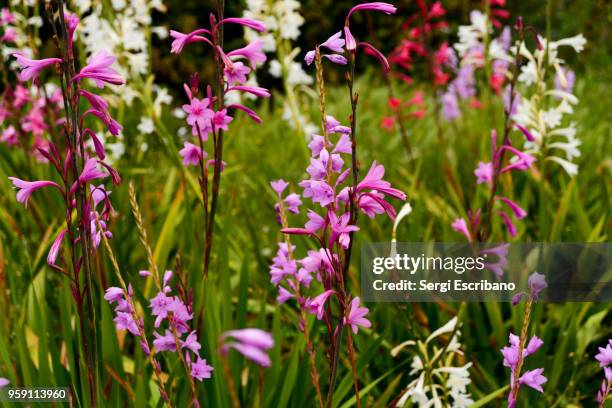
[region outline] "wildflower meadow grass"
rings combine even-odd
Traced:
[[[612,407],[612,300],[609,251],[611,170],[609,4],[597,2],[527,1],[518,5],[504,0],[388,2],[263,0],[227,1],[127,1],[7,0],[0,10],[0,406],[141,407]],[[362,250],[370,243],[388,243],[393,257],[402,243],[457,243],[487,257],[484,268],[492,282],[509,279],[509,248],[520,243],[567,243],[603,246],[602,275],[586,289],[600,289],[601,297],[567,297],[572,283],[533,267],[544,255],[534,250],[527,255],[518,288],[503,301],[448,300],[380,302],[365,298],[362,276],[369,273]]]

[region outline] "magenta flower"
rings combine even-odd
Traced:
[[[215,129],[219,130],[220,129],[226,131],[228,130],[228,125],[232,122],[233,118],[231,116],[227,115],[227,109],[222,109],[221,111],[215,112],[212,118],[212,125],[213,125]]]
[[[345,325],[350,325],[353,332],[356,334],[358,333],[358,328],[361,327],[367,328],[371,327],[371,322],[364,317],[368,314],[369,310],[368,308],[360,306],[360,297],[356,297],[351,301],[347,317],[345,317],[344,322]]]
[[[192,165],[198,165],[203,158],[207,157],[207,153],[203,151],[200,147],[188,142],[184,142],[184,148],[179,151],[179,153],[183,159],[183,163],[185,166]]]
[[[127,330],[136,337],[140,335],[138,326],[133,318],[131,313],[117,312],[117,315],[114,320],[117,330]]]
[[[253,328],[246,328],[248,329],[234,330],[226,332],[221,336],[222,344],[221,350],[225,355],[231,347],[243,355],[243,356],[261,366],[268,367],[271,365],[271,361],[266,352],[274,346],[274,341],[272,337],[269,333],[259,329]]]
[[[285,181],[283,179],[279,179],[279,180],[270,182],[271,186],[276,193],[280,196],[281,196],[283,191],[287,188],[289,184]]]
[[[201,348],[201,344],[198,341],[196,332],[192,331],[186,338],[185,340],[181,342],[181,346],[190,350],[195,354],[199,354],[198,353]]]
[[[226,79],[229,84],[232,85],[243,83],[247,81],[247,77],[251,70],[248,66],[245,66],[242,62],[239,61],[235,62],[225,63],[224,74]]]
[[[531,274],[528,280],[528,285],[531,295],[535,299],[537,299],[542,290],[543,290],[548,286],[545,279],[545,275],[535,272]]]
[[[328,49],[333,52],[338,53],[344,53],[345,40],[341,38],[342,34],[342,30],[333,35],[324,42],[320,46]]]
[[[105,178],[109,175],[101,171],[98,167],[98,161],[94,158],[89,158],[85,163],[82,171],[79,177],[79,182],[83,185],[92,180],[97,179]]]
[[[318,321],[322,319],[325,313],[325,304],[330,296],[337,292],[333,290],[328,290],[317,296],[308,302],[307,301],[307,305],[309,309],[311,314],[316,313]]]
[[[376,191],[393,197],[402,200],[406,199],[406,194],[397,189],[391,187],[390,183],[382,179],[384,175],[385,169],[383,165],[379,165],[374,161],[368,172],[362,181],[356,186],[356,194],[364,190],[365,189],[376,190]]]
[[[158,352],[167,351],[176,352],[176,341],[174,335],[170,330],[166,329],[164,336],[160,335],[156,332],[153,333],[155,339],[153,343]]]
[[[191,376],[199,381],[203,381],[204,379],[208,379],[212,377],[213,367],[207,364],[206,359],[203,359],[198,356],[197,361],[188,363],[191,371]]]
[[[211,120],[214,114],[214,113],[209,107],[209,99],[202,99],[192,98],[189,104],[183,104],[182,109],[188,114],[187,123],[192,126],[192,135],[198,135],[197,128],[199,127],[201,133],[200,137],[203,137],[212,131]]]
[[[27,208],[29,200],[32,193],[37,190],[41,188],[51,186],[57,188],[60,192],[64,190],[56,183],[52,181],[26,181],[19,179],[15,177],[9,177],[9,178],[14,186],[19,189],[16,197],[18,202],[24,203]]]
[[[337,241],[341,247],[345,249],[348,248],[350,241],[350,233],[360,230],[357,226],[351,225],[348,224],[350,220],[350,215],[348,212],[343,214],[338,218],[335,213],[330,211],[328,214],[330,222],[331,229],[331,233],[329,239],[330,245]]]
[[[547,378],[544,376],[542,374],[544,370],[543,368],[538,368],[538,369],[527,371],[521,376],[519,380],[519,384],[528,386],[542,393],[543,389],[541,385],[547,382]]]
[[[116,57],[109,54],[106,50],[101,50],[93,56],[89,57],[87,61],[89,63],[84,67],[83,67],[79,73],[73,77],[73,80],[79,80],[83,78],[88,78],[94,81],[99,88],[104,88],[105,83],[117,85],[123,85],[125,81],[111,66],[116,61]]]
[[[596,360],[599,361],[601,367],[605,367],[612,364],[612,340],[609,340],[608,344],[604,347],[600,347],[598,348],[599,352],[595,357]]]
[[[383,2],[372,2],[368,3],[363,3],[355,6],[351,8],[346,18],[347,22],[352,14],[358,11],[376,11],[384,13],[389,15],[393,14],[397,11],[396,7],[389,3]]]
[[[491,186],[493,179],[493,164],[490,162],[487,163],[480,161],[477,168],[474,172],[474,174],[477,178],[477,184],[486,183]]]
[[[50,265],[55,265],[60,248],[64,237],[67,232],[68,231],[64,229],[58,234],[51,247],[47,257],[47,263]]]
[[[266,31],[266,26],[262,23],[256,20],[247,18],[225,18],[218,23],[223,24],[230,23],[242,25],[246,27],[250,28],[256,31],[261,32]]]
[[[512,211],[517,219],[521,219],[525,217],[527,214],[525,210],[524,210],[517,204],[511,200],[505,197],[501,197],[497,196],[499,197],[495,197],[504,203],[509,206]]]
[[[357,45],[356,41],[351,32],[348,26],[344,26],[344,32],[346,49],[349,51],[355,51],[357,47]]]
[[[61,63],[63,59],[55,58],[51,58],[36,60],[30,59],[26,57],[20,53],[13,53],[12,55],[16,58],[17,62],[22,69],[19,75],[19,80],[23,82],[27,81],[33,78],[37,78],[40,71],[46,67],[57,64]]]
[[[228,53],[228,57],[243,57],[247,59],[252,69],[255,69],[257,65],[262,64],[267,60],[266,54],[262,51],[263,45],[263,40],[257,40],[248,44],[244,47],[234,50]]]
[[[472,240],[470,232],[468,228],[467,223],[464,218],[456,218],[451,225],[452,229],[462,234],[471,242]]]
[[[206,42],[212,45],[211,41],[204,37],[199,34],[210,34],[210,31],[206,29],[198,29],[194,31],[187,34],[184,34],[174,30],[170,30],[170,35],[174,40],[171,45],[171,53],[176,54],[181,53],[185,45],[195,42]]]
[[[246,92],[255,96],[260,97],[266,98],[270,97],[270,92],[266,89],[261,87],[253,86],[236,85],[228,88],[227,92],[236,91]],[[240,105],[232,105],[237,107],[240,106],[240,109],[246,111],[244,107]]]
[[[508,408],[514,408],[516,403],[514,396],[518,394],[518,390],[514,390],[515,380],[519,361],[533,354],[543,345],[543,341],[536,336],[533,336],[526,347],[523,351],[522,356],[519,355],[520,351],[520,338],[510,332],[509,339],[509,346],[504,347],[501,351],[504,358],[503,365],[510,368],[511,372],[510,379],[510,392],[508,396]],[[540,368],[534,370],[526,371],[518,380],[517,386],[519,389],[521,385],[526,385],[540,392],[543,392],[541,385],[547,381],[546,377],[542,375],[544,369]]]

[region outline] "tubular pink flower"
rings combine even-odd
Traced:
[[[342,34],[342,30],[333,35],[320,45],[320,47],[324,47],[331,51],[336,53],[340,53],[344,52],[345,40],[341,38]]]
[[[365,189],[375,190],[386,195],[388,195],[401,200],[406,200],[406,195],[401,191],[391,187],[390,183],[381,179],[384,175],[385,169],[383,165],[378,165],[376,161],[373,161],[372,166],[362,181],[356,186],[356,193],[358,193]]]
[[[380,63],[382,67],[384,72],[387,73],[390,71],[390,66],[388,61],[384,55],[376,48],[370,44],[366,42],[359,42],[357,45],[365,49],[366,53],[372,55],[377,58]]]
[[[508,231],[512,237],[515,237],[517,233],[516,228],[509,216],[503,211],[499,211],[498,214],[501,216]]]
[[[227,54],[230,57],[242,57],[246,58],[249,62],[252,69],[255,69],[258,64],[264,63],[267,59],[266,54],[262,51],[263,45],[263,40],[256,40],[243,47],[232,51]]]
[[[79,80],[83,78],[88,78],[94,81],[99,88],[104,88],[105,83],[117,85],[123,85],[126,81],[110,66],[116,61],[116,57],[110,54],[106,50],[102,50],[87,59],[88,64],[80,70],[82,71],[71,79],[74,80]]]
[[[338,65],[345,65],[347,64],[347,60],[344,56],[337,54],[324,54],[323,57]]]
[[[262,122],[261,118],[256,114],[256,112],[249,108],[243,105],[239,104],[233,104],[227,106],[227,109],[236,109],[240,110],[244,112],[256,122],[256,123],[261,124]]]
[[[0,390],[5,387],[9,384],[10,384],[10,381],[8,379],[0,377]]]
[[[356,41],[347,24],[344,28],[345,43],[347,51],[355,51],[357,47],[357,45]]]
[[[521,219],[525,217],[527,214],[525,210],[524,210],[517,204],[511,200],[505,197],[502,197],[496,196],[496,198],[504,203],[509,206],[517,219]]]
[[[464,218],[456,218],[451,225],[451,226],[455,231],[460,233],[464,235],[468,240],[470,243],[472,240],[471,235],[467,225],[467,223]]]
[[[121,131],[123,129],[121,125],[116,121],[107,113],[94,109],[90,109],[83,113],[82,117],[84,117],[91,114],[98,118],[101,122],[102,121],[112,135],[117,136]]]
[[[85,163],[82,171],[79,177],[79,182],[83,185],[92,180],[97,179],[105,178],[109,175],[101,171],[98,167],[98,161],[94,158],[89,158]]]
[[[37,190],[44,187],[51,186],[57,188],[61,193],[62,191],[60,185],[52,181],[25,181],[15,177],[9,177],[9,178],[14,186],[19,189],[16,197],[18,202],[24,203],[27,208],[29,200],[32,193]]]
[[[353,332],[356,334],[358,333],[358,328],[361,327],[368,328],[372,326],[371,322],[364,317],[368,314],[369,310],[368,308],[360,306],[360,297],[356,297],[351,301],[348,313],[344,320],[344,323],[351,326]]]
[[[89,103],[93,109],[104,113],[108,113],[108,102],[104,98],[83,89],[78,90],[79,95],[83,96]]]
[[[334,290],[327,290],[313,299],[308,302],[308,307],[311,314],[316,313],[318,321],[322,319],[325,312],[325,304],[330,296],[336,293]]]
[[[170,30],[170,36],[174,39],[171,45],[171,53],[176,54],[181,53],[185,45],[195,42],[205,42],[212,46],[214,45],[210,40],[198,34],[206,34],[211,35],[210,31],[206,29],[198,29],[186,34],[174,30]]]
[[[11,54],[16,58],[17,63],[21,66],[22,69],[19,75],[19,81],[25,82],[33,78],[36,78],[41,70],[49,66],[61,63],[63,59],[57,58],[51,58],[36,60],[30,59],[26,57],[20,53],[15,53]]]
[[[354,225],[349,225],[350,218],[350,214],[348,212],[338,217],[334,212],[330,211],[328,212],[331,229],[331,233],[329,239],[330,246],[337,241],[341,247],[345,249],[348,248],[350,241],[350,233],[360,230],[358,229],[360,228]]]
[[[266,26],[261,22],[253,19],[245,18],[226,18],[217,23],[220,25],[229,23],[242,25],[252,29],[259,32],[263,32],[266,31]]]
[[[522,126],[518,124],[515,124],[516,127],[521,131],[528,141],[533,142],[536,140],[529,130]]]
[[[316,55],[316,51],[312,50],[307,52],[304,59],[307,65],[310,66],[314,60],[314,59]]]
[[[67,230],[63,229],[58,235],[54,241],[51,247],[47,257],[47,263],[50,265],[55,265],[56,260],[60,250],[62,241],[64,237],[67,232]]]
[[[346,18],[347,23],[352,14],[358,11],[375,11],[382,12],[389,15],[393,14],[397,11],[396,7],[389,3],[381,2],[372,2],[368,3],[363,3],[355,6],[351,8]]]
[[[274,340],[270,333],[254,328],[248,328],[246,329],[226,331],[221,337],[224,344],[221,349],[225,354],[231,347],[248,359],[264,367],[269,367],[271,363],[270,359],[266,352],[274,346]],[[230,342],[226,342],[229,338]]]
[[[270,91],[265,88],[260,87],[256,86],[236,85],[228,88],[227,92],[233,91],[237,91],[246,92],[256,96],[266,98],[270,97]]]

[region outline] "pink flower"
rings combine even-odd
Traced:
[[[251,69],[243,64],[243,63],[239,61],[237,62],[233,62],[229,64],[225,64],[224,72],[227,82],[231,85],[238,83],[243,83],[247,81],[247,75],[250,73]]]
[[[167,329],[163,336],[155,332],[153,334],[155,338],[153,343],[158,352],[165,351],[172,351],[172,352],[176,351],[176,341],[174,335],[171,331]]]
[[[88,64],[84,67],[81,70],[77,75],[73,77],[73,80],[79,80],[83,78],[88,78],[93,80],[99,88],[104,88],[105,83],[117,85],[121,85],[125,83],[124,79],[110,66],[116,61],[116,57],[110,54],[106,50],[102,50],[87,59]]]
[[[390,71],[390,66],[388,61],[386,57],[376,48],[370,44],[366,42],[359,42],[357,46],[364,48],[366,53],[373,56],[377,58],[382,67],[384,72],[387,73]]]
[[[525,210],[524,210],[517,204],[511,200],[505,197],[496,197],[496,198],[504,203],[509,206],[512,211],[517,219],[521,219],[525,217],[527,214]]]
[[[212,123],[215,129],[219,130],[220,129],[226,131],[228,130],[228,125],[233,119],[231,116],[227,115],[227,109],[222,109],[221,111],[215,112],[212,119]]]
[[[2,134],[0,138],[0,141],[9,145],[17,145],[19,141],[18,142],[17,132],[13,125],[10,125],[2,131]]]
[[[183,49],[185,45],[190,43],[203,41],[208,43],[212,45],[211,41],[206,38],[199,35],[200,34],[210,34],[210,31],[206,29],[198,29],[187,34],[182,33],[174,30],[170,30],[170,36],[174,39],[171,45],[171,53],[175,54],[179,54]]]
[[[542,368],[532,370],[526,371],[519,379],[519,384],[528,386],[540,392],[543,392],[543,389],[541,385],[547,382],[547,378],[542,375],[544,369]]]
[[[462,234],[471,242],[472,240],[471,235],[466,222],[464,218],[456,218],[451,225],[451,226],[454,230]]]
[[[348,212],[339,217],[338,218],[334,212],[330,211],[329,214],[329,218],[331,229],[331,233],[329,238],[330,246],[337,240],[340,246],[345,249],[349,247],[350,241],[350,233],[360,230],[357,226],[351,225],[348,224],[350,220],[350,215]]]
[[[203,152],[200,147],[188,142],[184,142],[184,148],[179,151],[179,153],[183,158],[183,165],[187,166],[190,165],[198,165],[203,158],[207,156],[206,152]]]
[[[269,367],[271,363],[270,357],[265,353],[274,346],[274,341],[270,333],[254,328],[248,328],[239,330],[232,330],[224,333],[221,338],[223,342],[222,352],[226,353],[231,348],[235,349],[245,357],[264,367]]]
[[[383,165],[378,165],[376,161],[374,161],[370,169],[362,181],[357,185],[356,190],[357,194],[365,189],[376,190],[376,191],[393,197],[402,200],[406,199],[406,194],[397,189],[391,187],[392,184],[382,179],[384,175],[385,169]]]
[[[123,299],[124,295],[124,293],[123,289],[116,287],[109,287],[105,292],[104,299],[111,304],[119,301]]]
[[[266,54],[262,51],[263,45],[263,40],[256,40],[243,47],[232,51],[227,54],[230,57],[242,57],[246,58],[249,62],[252,69],[254,69],[259,64],[263,64],[267,59]]]
[[[57,64],[61,63],[63,59],[55,58],[51,58],[36,60],[30,59],[26,57],[20,53],[15,53],[11,54],[16,58],[18,64],[21,66],[22,70],[19,75],[19,80],[23,82],[30,80],[32,78],[37,78],[40,71],[46,67]]]
[[[200,358],[198,355],[197,361],[190,364],[191,376],[196,379],[200,381],[211,378],[212,376],[213,367],[207,364],[207,360]]]
[[[531,296],[535,299],[537,299],[541,291],[548,287],[548,284],[546,283],[545,276],[536,272],[534,272],[529,276],[528,281],[528,287],[530,291]]]
[[[260,32],[266,31],[266,26],[262,23],[256,20],[247,18],[226,18],[222,20],[217,24],[224,24],[228,23],[239,24]]]
[[[83,185],[92,180],[104,178],[108,176],[108,174],[101,171],[98,167],[98,161],[94,158],[89,158],[85,163],[82,171],[79,177],[79,182]]]
[[[389,3],[381,2],[372,2],[370,3],[364,3],[357,5],[350,9],[346,19],[348,22],[348,20],[352,14],[358,11],[375,11],[382,12],[386,14],[395,14],[396,11],[396,7]]]
[[[266,89],[261,87],[253,86],[235,85],[237,86],[232,86],[228,88],[227,92],[234,91],[239,91],[249,93],[255,96],[260,97],[266,98],[270,97],[270,92]],[[248,113],[246,109],[240,105],[231,105],[237,107],[242,110]]]
[[[606,367],[611,364],[612,364],[612,338],[605,347],[600,347],[598,348],[599,352],[595,357],[596,360],[599,361],[601,367]]]
[[[197,339],[197,335],[195,331],[192,331],[185,339],[184,341],[181,341],[181,344],[182,348],[186,348],[190,350],[195,354],[197,355],[200,348],[201,348],[201,344],[199,343]]]
[[[517,233],[516,228],[514,224],[507,214],[503,211],[499,211],[498,213],[502,218],[507,229],[509,233],[512,237],[515,237]]]
[[[325,304],[330,296],[336,293],[334,290],[328,290],[312,299],[307,303],[310,313],[312,314],[316,313],[318,321],[322,319],[325,313]]]
[[[356,41],[351,32],[348,26],[344,26],[344,32],[346,48],[348,51],[352,51],[356,50],[357,46],[357,45]]]
[[[320,47],[324,47],[335,53],[340,53],[344,52],[345,40],[341,38],[342,30],[333,35],[320,45]]]
[[[112,135],[117,136],[122,131],[122,126],[109,115],[107,111],[99,111],[95,109],[90,109],[84,112],[82,116],[84,117],[91,114],[98,118],[101,122],[102,121]]]
[[[273,181],[270,183],[273,190],[280,196],[289,184],[285,181],[282,179],[280,179],[276,181]]]
[[[0,390],[8,385],[11,382],[8,379],[0,377]]]
[[[207,135],[212,129],[210,121],[214,115],[214,113],[209,107],[209,99],[202,99],[192,98],[189,104],[182,105],[183,110],[188,114],[187,123],[192,126],[192,135],[198,135],[197,130],[198,126],[203,135]]]
[[[140,334],[138,326],[131,313],[117,312],[117,316],[115,317],[114,321],[118,330],[127,330],[135,336],[139,336]]]
[[[360,297],[355,297],[351,302],[348,313],[347,317],[345,317],[344,322],[346,325],[350,325],[354,333],[357,334],[359,326],[366,328],[371,327],[371,322],[364,317],[369,313],[369,309],[365,307],[360,307]]]
[[[56,260],[60,250],[62,241],[64,237],[67,232],[67,230],[63,229],[58,235],[52,245],[48,254],[47,259],[47,263],[50,265],[55,265]]]
[[[477,168],[474,172],[474,174],[477,178],[477,184],[486,183],[491,185],[493,178],[493,164],[490,162],[485,163],[485,162],[480,161]]]
[[[14,186],[19,189],[16,197],[18,202],[24,203],[27,208],[29,200],[32,193],[37,190],[44,187],[51,186],[57,188],[61,193],[62,189],[56,182],[50,181],[26,181],[19,179],[15,177],[9,177],[9,178]]]

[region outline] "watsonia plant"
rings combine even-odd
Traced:
[[[95,278],[92,259],[102,237],[111,237],[106,224],[113,210],[108,192],[103,185],[94,186],[93,181],[111,177],[114,184],[120,183],[120,176],[111,166],[104,162],[105,156],[104,146],[87,123],[92,119],[101,121],[112,134],[117,135],[122,128],[109,114],[107,100],[84,88],[84,80],[89,79],[100,89],[109,84],[122,85],[125,81],[111,66],[116,59],[103,50],[90,57],[86,66],[78,70],[73,39],[80,21],[76,15],[65,12],[62,1],[54,1],[45,5],[53,31],[58,57],[34,60],[19,52],[13,54],[22,69],[20,75],[20,81],[40,81],[41,71],[46,68],[55,68],[58,74],[65,116],[57,120],[64,125],[61,137],[47,141],[47,146],[37,147],[38,152],[50,162],[56,172],[59,183],[52,180],[24,181],[16,177],[9,177],[18,190],[17,200],[27,205],[32,193],[44,187],[52,187],[60,193],[64,200],[65,227],[57,236],[48,254],[47,263],[68,278],[77,310],[81,337],[83,366],[87,370],[88,398],[91,406],[97,406],[100,397],[99,382],[99,347],[97,339],[99,328],[96,309],[98,288]],[[86,149],[86,140],[92,140],[95,147],[93,154]],[[67,254],[62,250],[65,242],[68,249]]]
[[[303,190],[303,196],[319,206],[308,210],[309,220],[303,228],[289,227],[288,213],[299,213],[299,207],[302,203],[300,196],[294,193],[283,196],[288,184],[282,179],[271,183],[279,199],[276,208],[284,236],[270,270],[272,283],[280,289],[278,300],[282,303],[294,298],[300,311],[299,327],[306,340],[312,379],[320,407],[324,404],[315,357],[316,352],[307,327],[307,312],[315,314],[318,320],[322,320],[327,331],[328,341],[326,353],[329,372],[327,404],[332,402],[340,355],[344,351],[342,334],[346,331],[346,346],[350,362],[357,405],[360,406],[359,389],[355,350],[352,336],[358,333],[359,327],[370,327],[371,323],[366,317],[368,309],[362,306],[359,297],[351,295],[347,282],[354,232],[358,231],[357,220],[360,211],[372,218],[384,212],[394,219],[396,212],[392,205],[385,200],[389,197],[405,200],[406,195],[383,180],[384,166],[373,162],[365,178],[359,181],[356,146],[358,96],[355,90],[357,49],[363,49],[376,56],[387,73],[389,66],[383,54],[368,43],[355,41],[350,29],[350,17],[357,11],[377,11],[392,15],[396,10],[392,4],[380,3],[360,3],[348,12],[343,29],[305,55],[307,64],[315,62],[317,86],[319,91],[322,135],[313,135],[310,143],[311,159],[307,170],[309,178],[299,183]],[[347,66],[346,76],[348,84],[351,110],[350,127],[344,126],[334,118],[326,114],[326,105],[323,62],[324,58],[336,64]],[[305,257],[300,259],[289,235],[308,235],[319,249],[308,251]],[[314,279],[321,283],[322,293],[310,298],[307,293]],[[345,169],[345,158],[351,165]]]
[[[203,91],[203,96],[198,98],[199,80],[197,75],[192,76],[190,84],[184,87],[190,103],[182,106],[187,115],[187,122],[192,128],[192,134],[196,139],[196,144],[185,142],[184,147],[180,152],[184,164],[198,166],[199,170],[199,181],[204,212],[204,261],[203,265],[204,277],[209,275],[215,220],[218,204],[221,175],[225,166],[223,159],[224,133],[228,131],[235,111],[243,111],[257,123],[262,123],[255,111],[241,104],[226,104],[227,97],[233,93],[247,93],[256,97],[265,98],[270,96],[269,91],[261,87],[244,85],[248,75],[259,64],[265,61],[266,57],[261,48],[263,43],[255,41],[241,48],[227,52],[223,49],[224,44],[223,29],[226,24],[237,24],[259,32],[266,31],[265,25],[259,21],[247,18],[224,18],[224,1],[217,1],[217,13],[210,13],[210,24],[208,28],[199,28],[187,34],[171,30],[172,42],[172,53],[179,54],[187,44],[204,42],[212,52],[216,75]],[[210,141],[208,136],[212,136],[212,159],[206,160],[208,156],[205,144]]]

